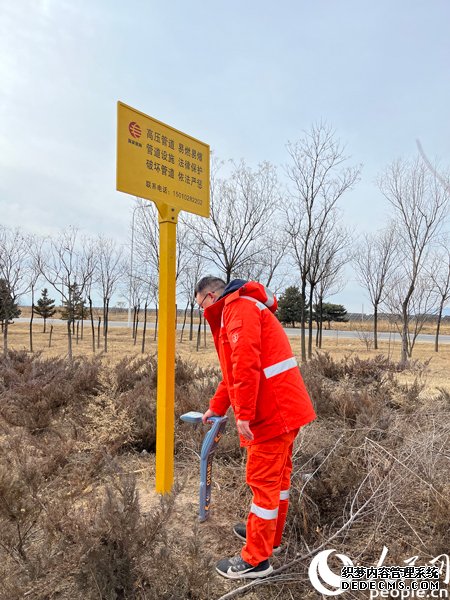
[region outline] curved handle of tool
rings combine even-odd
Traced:
[[[208,422],[212,422],[212,426],[206,435],[203,442],[201,451],[200,472],[200,487],[199,510],[199,520],[204,521],[208,518],[211,498],[212,466],[214,452],[221,437],[225,429],[227,420],[227,416],[217,417],[213,416],[208,419]]]

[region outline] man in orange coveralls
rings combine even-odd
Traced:
[[[204,424],[212,416],[225,414],[231,403],[234,412],[241,445],[247,447],[246,481],[254,495],[246,525],[241,523],[234,526],[234,533],[245,542],[241,555],[219,561],[216,568],[219,574],[230,579],[246,578],[253,579],[268,576],[273,570],[268,558],[279,548],[288,510],[293,443],[300,427],[312,421],[316,416],[286,335],[280,323],[274,315],[278,304],[274,295],[261,284],[235,279],[227,285],[221,279],[209,276],[201,279],[195,287],[195,298],[210,325],[221,366],[223,378],[203,417]]]

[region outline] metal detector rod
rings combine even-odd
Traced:
[[[200,480],[199,503],[199,520],[202,522],[208,519],[211,499],[212,465],[215,450],[226,427],[227,417],[210,417],[207,421],[212,423],[212,426],[205,436],[201,449],[200,464]],[[192,411],[179,417],[184,421],[194,423],[201,423],[203,414]]]

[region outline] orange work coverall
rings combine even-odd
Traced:
[[[210,325],[221,366],[223,378],[210,402],[209,408],[217,415],[224,415],[231,403],[236,419],[248,420],[254,439],[249,441],[240,436],[241,446],[247,446],[246,480],[253,493],[253,499],[247,522],[246,543],[242,551],[242,559],[255,566],[272,555],[272,549],[280,544],[288,508],[293,443],[300,427],[315,419],[315,412],[305,387],[288,339],[279,321],[273,314],[278,306],[274,295],[260,283],[236,280],[229,283],[222,296],[203,312]]]

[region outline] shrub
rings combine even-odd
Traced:
[[[33,432],[39,432],[49,427],[55,414],[61,407],[79,403],[84,398],[95,395],[101,390],[100,375],[101,364],[98,358],[87,360],[78,359],[72,362],[65,359],[45,359],[29,356],[22,352],[11,352],[7,358],[3,358],[0,362],[0,380],[2,384],[0,390],[0,414],[6,422],[11,425],[24,427]]]
[[[119,362],[115,367],[116,393],[119,394],[133,389],[136,385],[146,379],[151,387],[156,387],[157,360],[155,356],[149,356],[140,358],[130,357],[126,357]]]

